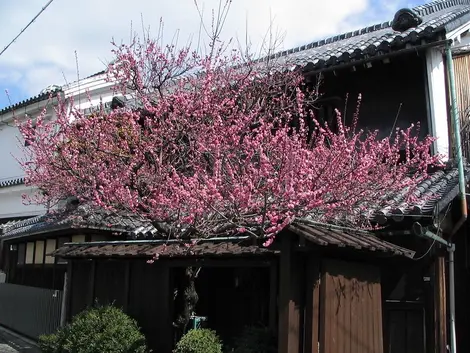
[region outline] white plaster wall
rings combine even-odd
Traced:
[[[17,159],[24,159],[24,154],[21,146],[25,143],[17,127],[9,124],[10,125],[3,125],[0,129],[0,182],[25,176],[22,168]],[[13,186],[5,187],[0,188],[0,219],[5,218],[31,216],[37,215],[45,211],[44,207],[36,205],[25,205],[23,202],[22,194],[32,194],[33,189],[24,185],[17,185]]]
[[[115,85],[111,82],[107,82],[106,78],[106,74],[102,74],[70,84],[63,87],[64,95],[67,99],[73,99],[74,106],[81,110],[91,107],[89,106],[99,107],[100,103],[110,102],[114,95],[113,86]]]
[[[33,216],[41,214],[45,212],[46,208],[41,205],[28,205],[24,204],[22,196],[23,194],[32,195],[34,189],[30,187],[26,187],[25,185],[18,185],[16,186],[6,187],[0,189],[0,219],[7,218]]]
[[[434,153],[441,154],[446,160],[449,156],[449,141],[448,120],[445,70],[444,59],[442,51],[438,48],[431,48],[426,51],[426,62],[428,85],[428,100],[430,112],[429,117],[429,125],[431,135],[437,138],[433,146]]]
[[[20,146],[21,142],[24,143],[20,133],[16,126],[4,125],[0,127],[0,181],[17,177],[23,176],[24,174],[19,164],[15,158],[22,158],[23,154]]]
[[[23,171],[17,159],[23,160],[24,156],[21,145],[25,144],[18,129],[14,124],[14,117],[12,113],[7,113],[0,117],[0,181],[7,180],[24,176]],[[93,106],[99,106],[100,102],[106,103],[111,101],[114,94],[113,89],[113,84],[105,80],[105,74],[82,80],[63,87],[63,95],[65,99],[73,98],[75,107],[83,109]],[[22,194],[32,194],[35,189],[22,185],[7,187],[0,188],[0,219],[17,217],[32,216],[44,213],[46,210],[44,206],[36,205],[24,205]],[[40,114],[46,102],[40,102],[21,109],[21,112],[16,112],[16,116],[27,113],[30,118],[33,118]],[[49,106],[47,114],[51,119],[54,119],[54,112],[52,106]]]
[[[19,161],[24,160],[24,141],[17,126],[15,124],[15,117],[21,120],[26,119],[33,119],[43,112],[44,108],[47,104],[46,119],[54,119],[55,115],[53,105],[56,103],[45,100],[19,109],[14,112],[10,112],[0,116],[0,181],[5,181],[18,178],[23,177],[24,173]],[[0,188],[0,219],[6,218],[32,216],[44,213],[45,209],[43,206],[35,205],[26,205],[23,201],[22,194],[32,194],[33,189],[22,185],[17,185],[13,186],[5,187]]]
[[[15,112],[10,112],[0,116],[0,181],[3,180],[15,178],[23,176],[24,174],[18,160],[24,160],[24,150],[23,152],[24,141],[18,128],[15,124],[15,118],[22,122],[26,119],[35,119],[39,114],[43,113],[44,107],[47,107],[45,115],[45,119],[54,119],[55,114],[54,109],[54,104],[46,100],[20,109]]]

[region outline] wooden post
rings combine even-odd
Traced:
[[[125,266],[124,283],[124,305],[123,309],[127,314],[129,302],[130,284],[130,260],[125,260],[126,262]]]
[[[91,268],[88,286],[88,291],[87,306],[89,307],[93,307],[94,303],[95,288],[96,270],[96,260],[91,260]]]
[[[167,263],[164,263],[161,268],[161,277],[159,278],[161,285],[161,296],[162,305],[160,306],[161,314],[160,312],[162,323],[162,331],[158,334],[162,335],[162,346],[161,352],[171,352],[173,347],[173,331],[171,314],[172,310],[170,308],[172,305],[172,297],[170,293],[170,280],[171,282],[170,273],[170,269]]]
[[[41,277],[43,278],[42,283],[43,285],[50,286],[51,289],[53,287],[53,283],[45,283],[45,279],[47,278],[45,269],[46,267],[46,255],[47,239],[44,239],[43,254],[42,268],[41,271],[43,276]]]
[[[278,298],[278,267],[277,263],[274,259],[270,267],[270,277],[269,312],[269,328],[274,334],[276,331],[277,320]]]
[[[68,262],[67,269],[64,275],[64,280],[63,293],[61,307],[60,326],[63,327],[66,323],[67,320],[70,313],[71,302],[70,297],[71,299],[71,294],[72,268],[72,264],[70,259]]]
[[[435,281],[434,286],[434,326],[435,348],[435,353],[447,353],[447,329],[446,292],[445,258],[441,254],[436,260],[434,266]]]
[[[298,257],[294,257],[292,246],[292,238],[287,234],[281,237],[281,244],[279,292],[279,315],[278,338],[278,353],[300,353],[301,334],[300,329],[300,316],[301,301],[300,288],[301,270]]]
[[[305,317],[304,352],[318,353],[319,343],[319,310],[320,276],[319,265],[317,259],[313,257],[309,257],[307,261],[306,276]]]

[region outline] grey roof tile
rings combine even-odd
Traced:
[[[401,222],[407,219],[415,221],[432,218],[446,209],[450,203],[459,193],[458,169],[449,167],[435,172],[431,174],[419,184],[414,194],[413,200],[406,202],[404,199],[405,192],[387,195],[390,206],[383,208],[371,210],[372,220],[382,225],[392,222]],[[470,168],[465,166],[466,178],[467,183],[470,179]]]
[[[308,71],[321,69],[376,56],[401,49],[439,40],[442,35],[470,21],[470,0],[438,0],[412,9],[424,20],[419,26],[402,32],[397,32],[392,29],[392,21],[381,23],[306,44],[298,47],[274,54],[272,56],[261,59],[261,61],[280,58],[281,62],[285,61],[304,68]]]
[[[90,207],[86,205],[80,205],[77,209],[61,213],[44,215],[16,222],[9,226],[4,228],[4,239],[8,239],[61,230],[72,229],[92,229],[123,233],[129,238],[136,239],[160,238],[161,234],[155,226],[149,221],[128,213],[115,213]],[[372,222],[383,225],[406,220],[419,221],[432,220],[432,218],[446,209],[451,202],[459,194],[458,173],[457,168],[453,167],[450,161],[449,165],[429,174],[418,186],[411,201],[405,201],[406,190],[391,194],[385,193],[383,196],[390,205],[386,207],[373,205],[368,206],[368,217]],[[470,180],[470,165],[466,169],[466,181]]]
[[[62,230],[73,229],[82,229],[103,230],[125,234],[133,238],[154,236],[158,233],[157,229],[149,221],[134,215],[126,213],[117,213],[90,207],[86,205],[80,205],[76,209],[58,213],[51,213],[20,221],[14,223],[10,226],[4,228],[3,239],[9,239]]]
[[[1,179],[0,182],[0,188],[8,187],[13,186],[24,184],[25,180],[25,178],[23,177],[13,177],[15,178]]]
[[[358,250],[363,250],[371,252],[382,252],[412,258],[415,252],[380,239],[374,233],[357,230],[337,227],[333,227],[315,225],[315,226],[297,222],[289,226],[289,230],[315,244],[321,246],[334,246],[342,248],[352,248]]]
[[[31,97],[19,102],[6,107],[2,109],[0,109],[0,115],[2,115],[20,108],[25,107],[31,104],[46,100],[52,97],[56,97],[58,94],[62,92],[62,88],[59,88],[51,92],[50,91],[38,94],[38,95]]]
[[[110,241],[90,243],[68,243],[52,253],[53,256],[69,258],[125,257],[154,257],[157,253],[159,257],[215,256],[265,255],[279,253],[274,247],[264,247],[260,245],[255,245],[249,240],[225,240],[207,239],[191,245],[173,241],[154,241],[150,240],[134,242],[124,241]],[[289,230],[317,246],[325,246],[388,254],[412,258],[415,252],[380,239],[372,233],[349,229],[332,228],[325,226],[315,226],[298,223],[289,226]]]
[[[122,241],[124,242],[77,243],[67,243],[63,246],[52,253],[53,256],[69,258],[109,258],[130,257],[151,258],[158,254],[158,256],[164,258],[210,256],[210,257],[231,256],[263,255],[276,254],[278,251],[250,244],[242,244],[242,242],[216,241],[206,241],[192,245],[188,245],[181,242],[154,242],[150,241],[135,243]]]

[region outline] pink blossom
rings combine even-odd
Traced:
[[[430,155],[431,138],[418,139],[415,129],[399,130],[390,138],[378,139],[378,132],[365,133],[356,129],[357,111],[352,126],[344,126],[338,113],[335,129],[319,122],[309,108],[317,93],[310,89],[298,88],[308,86],[299,73],[248,62],[237,52],[226,55],[216,50],[214,55],[202,56],[185,48],[163,47],[148,38],[145,43],[117,46],[114,51],[116,59],[109,67],[109,78],[117,82],[117,89],[136,98],[143,107],[138,110],[123,108],[107,113],[102,110],[89,117],[69,106],[70,102],[60,101],[56,109],[57,121],[45,122],[43,113],[34,128],[30,120],[20,126],[21,132],[30,145],[24,149],[26,157],[22,162],[28,184],[37,186],[42,192],[34,196],[33,202],[53,204],[71,195],[77,196],[80,200],[109,210],[127,210],[151,220],[168,225],[168,236],[189,239],[245,233],[265,239],[265,245],[269,247],[275,235],[296,218],[306,218],[321,222],[344,223],[360,227],[370,227],[365,210],[386,206],[391,202],[384,197],[384,192],[399,192],[407,187],[405,198],[412,197],[414,189],[426,174],[427,165],[438,162],[438,157]],[[403,150],[406,157],[402,162],[400,154]]]

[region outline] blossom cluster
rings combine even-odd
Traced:
[[[126,210],[153,220],[169,237],[214,237],[237,233],[270,239],[296,218],[361,226],[367,226],[371,210],[386,206],[390,201],[384,195],[405,190],[411,195],[414,188],[425,175],[428,165],[436,162],[437,158],[430,155],[431,138],[419,139],[413,128],[398,130],[390,138],[378,139],[378,132],[366,132],[356,129],[356,121],[345,127],[339,114],[335,126],[330,126],[316,119],[313,109],[316,92],[308,86],[299,72],[291,70],[287,64],[267,66],[260,62],[251,62],[237,52],[211,51],[211,55],[201,56],[187,48],[163,47],[149,39],[142,43],[117,46],[114,52],[116,59],[108,68],[109,79],[116,82],[116,89],[127,97],[133,104],[108,112],[101,110],[88,117],[73,107],[73,102],[63,101],[58,105],[55,121],[45,123],[40,115],[34,124],[30,121],[21,125],[20,129],[29,146],[25,148],[26,158],[22,163],[27,176],[27,183],[39,187],[38,202],[57,202],[72,195],[87,203],[110,210]]]

